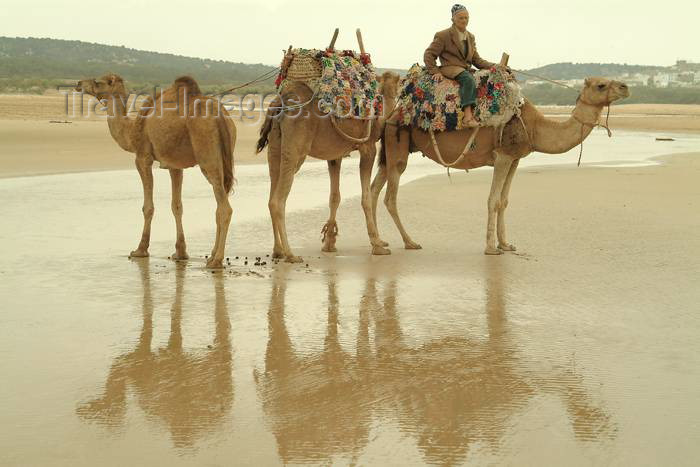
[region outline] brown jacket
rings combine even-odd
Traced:
[[[465,57],[463,43],[460,39],[458,29],[454,25],[449,28],[436,33],[432,42],[426,50],[424,54],[424,59],[425,65],[430,74],[436,74],[438,71],[448,78],[454,79],[462,71],[471,69],[472,65],[480,69],[487,68],[494,66],[495,64],[481,58],[476,50],[475,39],[473,34],[467,31],[468,53]],[[440,57],[441,67],[436,66],[436,59]]]

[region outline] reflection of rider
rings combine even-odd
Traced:
[[[469,70],[474,66],[480,69],[493,67],[495,64],[481,58],[477,51],[474,35],[466,29],[469,19],[469,13],[464,5],[456,4],[452,7],[452,26],[435,34],[433,41],[424,53],[424,60],[426,68],[436,81],[440,81],[444,76],[458,81],[460,86],[460,94],[461,106],[464,112],[462,125],[466,127],[473,127],[478,126],[478,122],[474,119],[472,108],[476,102],[476,84]],[[435,65],[438,57],[440,58],[441,67]]]

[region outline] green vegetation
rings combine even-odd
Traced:
[[[0,37],[0,93],[25,93],[40,94],[61,84],[72,84],[81,78],[101,76],[108,72],[118,73],[127,80],[129,89],[133,92],[151,93],[154,87],[168,87],[177,76],[189,74],[196,79],[205,93],[218,93],[237,85],[250,81],[275,68],[269,65],[240,63],[181,56],[92,43],[41,38],[18,38]],[[651,74],[669,69],[665,67],[590,63],[557,63],[530,70],[534,74],[558,80],[581,79],[587,76],[618,76],[628,73]],[[667,103],[700,104],[700,93],[698,88],[668,88],[632,87],[632,95],[625,103]],[[569,89],[544,84],[525,87],[525,94],[532,102],[542,105],[569,105],[575,103],[576,93]],[[274,91],[274,75],[271,79],[241,89],[239,93],[268,93]],[[525,77],[519,76],[520,81],[527,84]],[[377,68],[378,74],[386,69]],[[391,70],[401,72],[406,70]]]
[[[626,74],[633,74],[638,73],[651,75],[659,72],[668,71],[668,67],[638,65],[616,64],[592,63],[578,63],[564,62],[544,66],[526,71],[534,74],[556,80],[581,79],[591,76],[616,77]],[[533,80],[537,79],[522,76],[518,79],[522,81]]]
[[[153,86],[167,86],[178,76],[189,74],[195,78],[205,92],[220,91],[256,78],[276,67],[260,64],[248,64],[181,56],[85,42],[37,38],[16,38],[0,37],[0,92],[14,92],[43,93],[44,89],[55,88],[56,84],[76,82],[80,78],[101,76],[108,72],[118,73],[128,82],[131,90],[152,90]],[[246,89],[246,92],[257,91],[270,91],[274,89],[273,78]]]
[[[696,88],[657,88],[644,86],[630,87],[630,97],[624,100],[625,104],[640,103],[687,104],[700,104],[700,91]],[[571,89],[561,87],[550,84],[535,85],[527,86],[523,89],[523,94],[532,102],[537,105],[574,105],[577,97],[577,92]]]

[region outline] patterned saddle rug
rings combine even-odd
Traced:
[[[379,84],[369,54],[361,54],[350,50],[338,51],[299,48],[291,50],[282,61],[280,73],[276,81],[278,92],[282,93],[285,87],[292,82],[304,82],[314,93],[319,102],[319,109],[326,114],[332,113],[338,118],[374,118],[382,113],[383,103],[379,90]]]
[[[436,132],[462,129],[463,112],[460,105],[459,82],[447,78],[437,83],[423,66],[416,64],[411,67],[403,81],[396,110],[399,125],[416,127],[427,131],[431,129]],[[498,126],[503,125],[520,112],[520,109],[524,102],[520,87],[507,73],[496,68],[485,70],[479,70],[474,75],[477,88],[477,100],[474,113],[481,126]]]

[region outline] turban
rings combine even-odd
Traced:
[[[454,4],[451,9],[452,16],[453,18],[455,14],[461,11],[467,11],[466,7],[464,5],[458,4]]]

